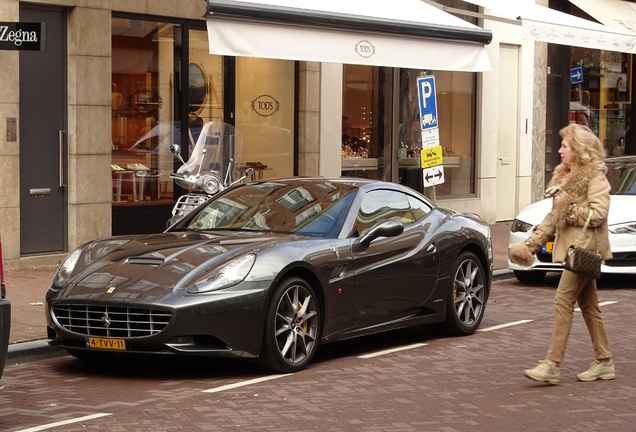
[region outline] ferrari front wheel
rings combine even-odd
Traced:
[[[266,314],[263,339],[263,346],[259,361],[262,366],[273,371],[286,373],[300,371],[309,364],[314,355],[318,345],[320,329],[321,311],[316,295],[312,287],[302,279],[294,277],[283,280],[276,288],[272,297]]]
[[[477,256],[470,252],[464,252],[456,259],[453,271],[453,282],[449,294],[445,326],[446,330],[455,335],[468,335],[474,333],[483,319],[488,295],[487,280],[484,268]]]

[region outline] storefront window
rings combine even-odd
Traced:
[[[343,104],[341,152],[342,156],[341,167],[343,176],[355,176],[392,181],[391,170],[391,132],[392,70],[388,68],[352,65],[344,65],[343,86]]]
[[[169,176],[173,169],[173,157],[168,149],[175,140],[174,89],[174,48],[175,32],[180,31],[176,25],[130,19],[112,18],[112,151],[113,205],[119,205],[167,202],[173,201],[172,182]]]
[[[630,126],[632,106],[631,99],[632,65],[631,55],[615,52],[588,49],[573,47],[572,52],[572,70],[581,72],[580,80],[570,86],[570,121],[589,126],[604,144],[608,156],[617,156],[633,152],[635,138]]]
[[[435,75],[438,116],[440,143],[444,151],[443,160],[445,183],[435,186],[437,196],[463,196],[475,193],[475,130],[476,74],[472,73],[407,69],[394,69],[345,65],[343,84],[343,110],[342,175],[355,175],[398,182],[423,192],[422,170],[420,166],[421,130],[417,90],[417,77],[425,75]],[[399,86],[396,90],[399,103],[396,109],[397,123],[393,123],[393,77],[392,72],[399,73]]]

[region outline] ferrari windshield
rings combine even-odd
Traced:
[[[194,230],[228,229],[275,232],[331,238],[337,237],[355,195],[356,186],[342,182],[292,182],[288,183],[270,182],[247,184],[232,189],[207,203],[188,224],[187,229]]]

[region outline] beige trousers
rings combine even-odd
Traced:
[[[592,343],[596,360],[611,359],[610,346],[598,300],[596,280],[579,276],[565,269],[561,276],[555,296],[555,316],[551,341],[546,359],[560,364],[563,359],[568,338],[572,327],[574,307],[577,302],[584,318]]]

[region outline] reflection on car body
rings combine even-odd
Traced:
[[[170,354],[252,358],[273,371],[296,371],[308,366],[319,344],[415,325],[440,324],[452,334],[471,335],[482,322],[489,293],[492,273],[492,249],[489,225],[479,217],[439,207],[415,191],[397,184],[357,179],[329,178],[292,178],[252,182],[224,190],[161,234],[115,237],[89,242],[70,254],[61,265],[46,296],[47,324],[49,341],[79,358],[90,358],[113,354]]]
[[[601,268],[602,274],[636,274],[636,214],[634,210],[636,206],[636,156],[624,156],[605,159],[608,169],[607,176],[612,188],[608,219],[609,237],[613,258],[604,262]],[[513,221],[509,238],[509,245],[520,243],[526,240],[550,210],[552,205],[552,199],[548,198],[536,202],[522,210]],[[552,263],[551,244],[547,244],[536,256],[533,264],[529,267],[524,267],[508,261],[509,268],[513,270],[514,274],[519,281],[532,283],[542,281],[548,271],[560,272],[564,269],[562,263]]]

